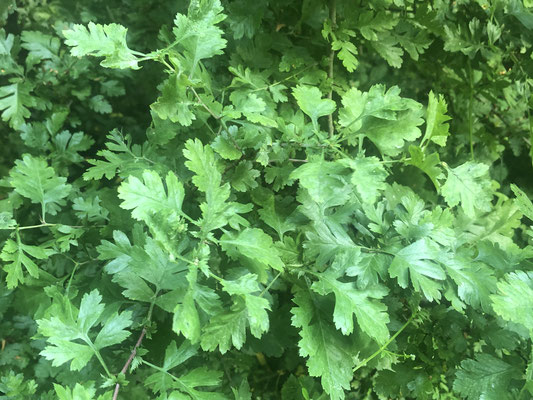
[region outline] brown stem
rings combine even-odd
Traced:
[[[137,352],[138,347],[140,346],[144,337],[146,333],[146,328],[143,328],[138,340],[133,349],[128,359],[124,365],[120,373],[125,374],[127,370],[134,358]],[[120,385],[118,382],[115,387],[114,393],[112,399],[113,400],[117,400],[118,398],[118,394],[120,389]]]
[[[328,94],[328,99],[332,100],[333,92],[334,66],[335,50],[334,52],[333,48],[330,52],[329,61],[329,68],[328,77],[330,81],[332,86]],[[330,11],[331,29],[333,30],[336,25],[336,0],[330,0]],[[333,116],[332,114],[328,114],[328,126],[329,136],[332,137],[334,133]]]

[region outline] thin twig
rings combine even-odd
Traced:
[[[299,159],[289,158],[288,161],[300,163],[306,163],[309,161],[304,159]]]
[[[146,329],[147,328],[143,327],[141,334],[130,355],[128,359],[124,365],[120,373],[125,374],[130,365],[134,358],[137,352],[138,347],[140,346],[144,337],[146,333]],[[115,388],[112,400],[116,400],[118,399],[118,395],[120,388],[120,383],[117,383],[115,387]]]
[[[217,120],[221,118],[221,117],[215,114],[202,100],[198,94],[193,87],[189,87],[189,89],[191,89],[197,100],[202,106],[213,118],[217,119]]]
[[[356,373],[355,372],[362,367],[366,366],[371,360],[380,354],[399,336],[403,331],[413,320],[416,316],[418,312],[416,309],[406,323],[386,342],[375,352],[360,363],[354,367],[352,372]]]

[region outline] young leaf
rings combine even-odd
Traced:
[[[466,215],[471,218],[475,217],[477,210],[486,212],[491,210],[491,205],[492,193],[490,180],[488,176],[488,166],[484,164],[469,161],[455,168],[450,168],[445,165],[448,175],[445,184],[441,187],[441,192],[445,200],[450,207],[460,205]]]
[[[126,68],[139,69],[138,60],[133,51],[128,48],[126,40],[127,29],[121,25],[114,23],[107,25],[96,24],[90,21],[87,27],[78,24],[73,25],[71,29],[64,30],[63,34],[67,40],[64,42],[71,47],[71,55],[79,57],[87,55],[106,58],[100,63],[103,67],[124,69]]]
[[[440,190],[440,186],[439,179],[444,177],[442,169],[440,166],[441,162],[438,153],[434,153],[426,155],[421,148],[413,145],[409,146],[411,158],[407,163],[418,168],[428,176],[431,180],[438,192]]]
[[[322,94],[318,88],[300,85],[293,88],[293,94],[301,110],[311,118],[315,130],[319,131],[318,118],[331,114],[336,110],[336,103],[330,99],[322,99]]]
[[[49,255],[53,254],[52,250],[37,246],[29,245],[22,243],[19,238],[16,242],[8,238],[0,254],[0,257],[3,261],[8,262],[3,268],[7,275],[6,277],[7,287],[11,289],[18,286],[19,283],[24,285],[25,279],[22,267],[24,267],[30,276],[37,278],[39,277],[39,269],[37,265],[29,256],[41,260],[47,259]]]
[[[72,186],[66,183],[66,178],[57,176],[53,168],[49,167],[44,159],[40,158],[36,158],[30,155],[25,154],[22,159],[15,162],[15,167],[10,173],[9,182],[16,192],[25,197],[30,199],[33,203],[41,204],[42,214],[43,221],[46,213],[56,215],[61,206],[65,204],[64,198],[68,196]]]
[[[166,191],[158,172],[147,170],[143,174],[143,181],[135,177],[131,177],[118,188],[119,198],[123,200],[121,207],[128,210],[132,210],[132,217],[138,220],[147,221],[152,215],[162,212],[169,218],[177,219],[182,213],[182,205],[185,193],[182,184],[173,172],[168,173],[165,180],[166,186]]]
[[[223,31],[215,25],[224,20],[226,16],[222,13],[223,9],[219,0],[202,0],[191,2],[189,7],[187,16],[179,13],[175,16],[173,33],[176,38],[176,42],[184,51],[190,62],[191,76],[200,60],[223,54],[222,49],[226,48],[226,40],[222,38]]]
[[[447,138],[449,135],[449,123],[445,122],[451,119],[447,114],[447,103],[442,95],[437,96],[430,90],[429,96],[429,100],[426,117],[426,129],[421,145],[425,147],[429,141],[431,141],[441,146],[445,146]]]
[[[151,105],[152,110],[155,112],[160,119],[164,120],[168,119],[173,122],[177,122],[183,126],[190,126],[196,118],[190,107],[194,105],[194,101],[190,100],[187,91],[187,87],[184,82],[180,82],[177,74],[173,74],[162,84],[161,93],[156,102]]]
[[[526,193],[521,190],[517,185],[511,184],[511,188],[516,197],[515,201],[523,214],[533,222],[533,204],[526,194]]]

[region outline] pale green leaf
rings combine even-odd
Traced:
[[[173,74],[161,85],[161,96],[158,97],[156,102],[151,105],[152,110],[155,112],[160,119],[164,120],[168,119],[173,122],[177,122],[183,126],[189,126],[196,117],[190,108],[194,103],[189,98],[186,85],[180,81],[177,74]]]
[[[25,154],[22,159],[15,162],[15,166],[10,173],[9,182],[16,192],[25,197],[30,199],[33,203],[41,204],[43,219],[46,212],[55,216],[65,202],[64,198],[68,196],[72,186],[66,183],[66,178],[57,176],[53,168],[48,166],[47,162],[43,158],[38,158]]]
[[[101,64],[103,67],[124,69],[126,68],[139,69],[138,60],[133,51],[128,48],[126,41],[127,30],[124,26],[114,23],[106,25],[96,24],[91,22],[86,26],[77,24],[73,25],[71,29],[64,30],[63,34],[67,40],[64,42],[71,47],[71,54],[79,57],[88,55],[90,56],[105,57]]]
[[[350,167],[353,171],[351,178],[351,181],[364,203],[374,203],[386,187],[385,181],[388,175],[388,174],[383,165],[377,157],[360,157],[353,159],[346,159],[341,161],[346,165]]]
[[[24,284],[25,278],[22,267],[24,267],[30,276],[35,278],[39,278],[39,269],[37,265],[29,256],[41,260],[47,259],[50,255],[54,253],[51,249],[24,244],[19,240],[16,242],[10,239],[8,239],[5,243],[1,253],[0,254],[0,258],[6,263],[3,268],[7,274],[6,278],[7,286],[9,289],[16,287],[20,284]]]
[[[413,145],[409,146],[409,150],[411,158],[407,163],[418,168],[428,176],[431,180],[437,190],[440,190],[440,184],[439,179],[442,179],[444,176],[440,160],[438,153],[434,153],[426,155],[421,148],[417,146]]]
[[[431,141],[441,146],[445,146],[449,133],[449,123],[446,122],[451,119],[447,114],[447,103],[442,95],[437,96],[430,90],[429,97],[429,101],[426,116],[426,130],[422,142],[423,145],[427,145],[429,141]]]
[[[511,183],[511,188],[516,197],[515,203],[517,204],[523,214],[533,222],[533,205],[532,201],[528,198],[527,194],[523,191],[517,186]]]
[[[279,256],[278,251],[273,245],[271,237],[258,228],[247,228],[237,233],[225,233],[220,239],[220,243],[223,250],[232,258],[237,259],[242,256],[252,260],[261,265],[268,266],[279,271],[283,270],[284,264]]]
[[[494,311],[504,319],[524,326],[530,333],[533,338],[533,314],[531,311],[533,308],[533,272],[528,272],[518,271],[506,275],[506,279],[501,281],[497,284],[498,289],[497,293],[491,296]]]
[[[339,123],[343,129],[344,135],[353,143],[360,139],[360,135],[364,135],[373,142],[383,155],[395,156],[401,153],[406,142],[413,141],[421,135],[419,127],[423,122],[422,115],[422,105],[414,100],[400,97],[400,90],[396,85],[387,90],[384,85],[373,85],[368,92],[362,92],[355,88],[348,90],[342,97],[343,108],[339,112]]]
[[[473,218],[478,211],[490,212],[492,195],[491,184],[488,174],[489,167],[484,164],[469,161],[455,168],[446,167],[448,174],[446,181],[442,186],[441,192],[446,202],[450,207],[454,207],[460,204],[464,212],[467,216]]]
[[[306,188],[313,200],[318,203],[326,203],[330,206],[339,205],[344,203],[350,195],[350,189],[347,184],[347,181],[342,173],[346,168],[339,162],[331,162],[322,160],[319,160],[306,163],[294,170],[290,175],[290,179],[298,179],[301,187]]]
[[[331,114],[336,110],[336,103],[330,99],[322,99],[322,94],[317,87],[313,87],[298,85],[293,90],[293,94],[297,101],[298,105],[302,111],[310,117],[313,123],[315,130],[318,130],[318,118]]]
[[[45,317],[37,320],[38,332],[47,338],[47,346],[39,353],[47,359],[52,361],[52,365],[59,366],[71,360],[70,370],[81,370],[100,349],[123,342],[131,334],[124,329],[132,325],[131,312],[115,313],[108,315],[104,322],[100,320],[105,311],[105,305],[101,303],[102,297],[96,289],[82,297],[79,310],[71,303],[69,299],[58,292],[56,288],[47,288],[49,294],[55,298]],[[89,333],[98,325],[103,325],[93,343]]]
[[[442,285],[439,281],[446,279],[446,275],[444,271],[437,261],[439,254],[439,248],[437,244],[428,239],[421,239],[397,252],[390,266],[389,273],[392,278],[397,278],[400,286],[406,288],[410,279],[414,289],[417,291],[422,291],[425,297],[431,301],[435,299],[438,300],[442,297],[440,292]]]
[[[168,173],[165,180],[166,189],[158,173],[154,171],[147,170],[142,175],[143,181],[135,177],[131,177],[118,188],[118,197],[123,200],[121,207],[128,210],[132,210],[132,217],[138,220],[147,220],[154,214],[163,212],[167,217],[176,219],[183,212],[181,210],[185,192],[182,184],[173,172]]]

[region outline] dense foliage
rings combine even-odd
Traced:
[[[0,4],[0,107],[1,117],[0,180],[0,399],[280,399],[284,400],[355,399],[528,399],[533,397],[533,205],[527,194],[533,194],[533,0],[330,0],[193,0],[189,2],[145,0],[3,0]]]

